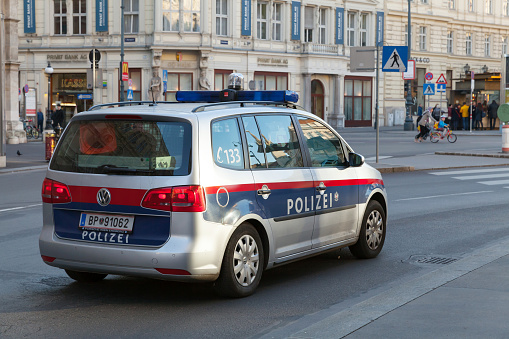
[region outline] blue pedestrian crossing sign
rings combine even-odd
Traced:
[[[382,65],[382,72],[404,72],[407,70],[408,56],[408,46],[383,46]]]
[[[127,94],[127,100],[133,100],[133,91],[132,89],[128,89]]]
[[[437,83],[436,86],[436,92],[440,93],[441,92],[445,93],[446,91],[446,84],[444,83]]]
[[[434,95],[435,93],[435,84],[431,83],[424,83],[423,86],[423,95]]]

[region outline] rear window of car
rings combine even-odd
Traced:
[[[50,169],[69,172],[105,174],[148,175],[163,175],[176,176],[189,175],[191,168],[191,126],[188,122],[176,121],[141,121],[119,120],[78,120],[71,123],[62,137],[51,160]]]

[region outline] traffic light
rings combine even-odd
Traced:
[[[409,82],[405,81],[404,84],[404,92],[409,92],[410,88],[409,87]]]

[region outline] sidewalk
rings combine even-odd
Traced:
[[[349,303],[335,305],[329,309],[305,316],[265,334],[261,338],[269,339],[280,338],[364,338],[368,337],[389,338],[509,338],[509,324],[506,319],[509,307],[509,237],[502,236],[499,242],[487,248],[480,249],[462,258],[409,281],[370,297],[355,304]],[[461,152],[455,153],[435,152],[434,154],[384,159],[377,163],[367,162],[382,172],[393,172],[455,168],[509,165],[509,155],[496,152]],[[26,170],[43,169],[47,167],[44,150],[45,146],[41,141],[33,141],[26,144],[7,145],[7,167],[0,170],[0,174]],[[500,137],[499,131],[488,131],[478,132],[458,131],[458,135],[491,135]],[[414,133],[403,130],[399,127],[383,131],[389,133]],[[348,130],[341,134],[352,133]],[[18,149],[22,155],[17,155]]]

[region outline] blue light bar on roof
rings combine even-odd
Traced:
[[[298,102],[298,95],[296,92],[287,90],[281,90],[277,91],[235,91],[236,95],[235,101],[254,101],[252,102],[260,101],[283,102],[291,102],[295,103]],[[180,102],[203,102],[212,103],[228,101],[229,100],[224,100],[224,91],[176,91],[176,100]]]

